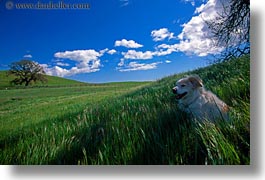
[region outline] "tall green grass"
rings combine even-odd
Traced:
[[[192,71],[167,77],[152,83],[132,92],[113,98],[109,98],[94,104],[88,104],[80,113],[67,113],[56,120],[43,122],[35,126],[30,126],[15,137],[10,137],[1,141],[1,147],[0,158],[1,164],[79,164],[83,165],[90,164],[230,164],[250,164],[250,93],[249,89],[250,79],[249,73],[250,69],[249,55],[244,57]],[[231,122],[219,122],[215,124],[208,122],[198,122],[190,120],[185,113],[179,111],[171,90],[177,79],[186,74],[198,74],[204,81],[205,87],[215,93],[231,107]]]

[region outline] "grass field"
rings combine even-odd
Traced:
[[[133,82],[104,84],[100,85],[35,88],[4,90],[0,91],[0,164],[135,164],[250,164],[250,62],[249,55],[241,58],[180,74],[173,75],[151,83],[146,82],[140,83]],[[179,111],[171,90],[177,79],[186,74],[198,74],[204,81],[206,88],[214,92],[231,107],[231,122],[221,122],[214,124],[207,122],[201,123],[189,120],[186,115]]]

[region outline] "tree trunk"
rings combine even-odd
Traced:
[[[25,86],[28,86],[30,82],[31,81],[26,81],[25,84]]]

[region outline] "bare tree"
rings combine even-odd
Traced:
[[[220,0],[223,8],[222,12],[218,14],[217,18],[212,20],[206,21],[207,24],[212,33],[214,38],[216,41],[216,47],[224,47],[225,49],[221,54],[219,60],[225,61],[226,60],[244,55],[250,53],[250,35],[249,37],[250,29],[250,0]]]
[[[46,82],[47,80],[44,75],[45,73],[44,69],[36,62],[28,60],[20,60],[22,61],[12,63],[10,66],[10,70],[6,73],[9,75],[15,75],[16,77],[15,79],[11,81],[11,83],[22,85],[24,82],[26,87],[27,86],[32,82],[40,81],[42,82]]]

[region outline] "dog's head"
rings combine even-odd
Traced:
[[[194,92],[194,90],[199,88],[203,87],[203,85],[202,81],[199,76],[195,75],[191,75],[193,76],[188,76],[181,79],[177,81],[176,85],[172,90],[175,95],[176,95],[176,99],[179,100],[184,99]]]

